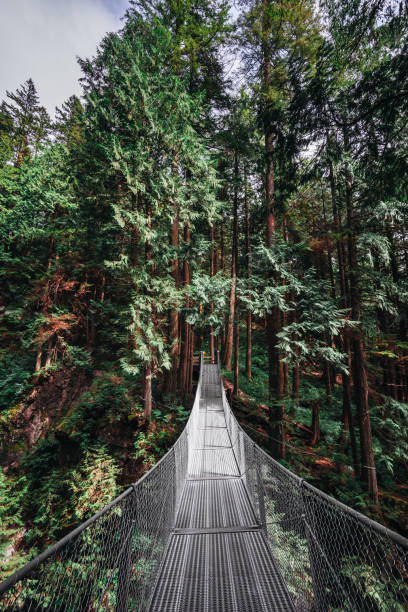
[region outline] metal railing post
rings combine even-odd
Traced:
[[[300,484],[300,488],[303,513],[302,511],[302,516],[306,538],[311,574],[314,598],[313,607],[314,612],[325,612],[329,609],[326,602],[326,598],[324,590],[324,586],[319,578],[319,553],[313,538],[314,532],[314,512],[308,512],[304,487],[304,481],[302,480]]]
[[[260,471],[259,458],[256,452],[256,444],[254,443],[253,451],[254,457],[254,461],[256,470],[257,478],[257,483],[259,506],[259,517],[260,523],[265,532],[265,536],[267,534],[265,499],[265,490],[264,485]]]
[[[132,521],[130,528],[126,536],[124,544],[124,548],[119,558],[118,565],[118,582],[116,598],[115,612],[127,612],[128,610],[131,570],[131,563],[133,539],[134,521]]]

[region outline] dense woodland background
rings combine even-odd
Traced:
[[[134,0],[119,33],[106,35],[93,59],[81,60],[84,98],[70,97],[51,121],[30,78],[0,106],[0,460],[0,548],[3,577],[112,499],[125,485],[137,479],[174,442],[186,421],[194,388],[193,353],[221,351],[224,372],[236,414],[252,436],[277,459],[337,498],[404,534],[408,532],[408,349],[407,326],[408,209],[407,196],[408,134],[408,30],[405,4],[386,0],[326,0],[315,6],[310,0],[244,0],[232,7],[225,0]]]

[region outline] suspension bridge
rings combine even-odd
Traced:
[[[187,425],[175,444],[151,470],[106,507],[0,584],[0,609],[4,611],[70,611],[208,612],[339,611],[399,612],[408,611],[408,540],[323,493],[272,459],[241,429],[230,408],[224,391],[219,364],[204,364],[201,356],[199,378],[195,401]]]

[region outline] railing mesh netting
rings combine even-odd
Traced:
[[[253,441],[239,425],[229,405],[222,385],[223,401],[227,424],[237,460],[253,502],[257,519],[264,528],[264,532],[275,560],[286,583],[297,611],[325,611],[408,612],[408,540],[364,516],[317,489],[291,472],[268,455]]]

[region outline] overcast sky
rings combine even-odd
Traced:
[[[121,26],[121,19],[128,5],[128,0],[0,0],[0,99],[4,99],[7,90],[13,91],[23,82],[31,77],[34,81],[38,90],[41,102],[53,116],[55,106],[60,106],[72,93],[81,94],[81,89],[78,83],[80,72],[75,56],[88,57],[95,53],[96,47],[106,32],[118,30]]]

